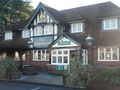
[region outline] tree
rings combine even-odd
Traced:
[[[32,7],[30,4],[30,0],[0,0],[0,29],[4,29],[4,27],[5,27],[11,23],[13,22],[24,21],[30,18],[30,17],[32,13],[33,8]]]

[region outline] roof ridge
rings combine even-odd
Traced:
[[[106,1],[108,2],[103,2],[94,4],[82,6],[78,7],[72,8],[62,10],[58,11],[61,12],[69,10],[81,8],[91,6],[103,4],[109,3],[107,4],[114,4],[110,1]]]

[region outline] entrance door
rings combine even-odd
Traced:
[[[88,65],[88,51],[86,49],[82,49],[82,64],[84,65]]]

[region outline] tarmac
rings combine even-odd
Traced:
[[[57,75],[55,75],[49,74],[45,72],[41,72],[37,75],[20,75],[22,76],[18,79],[14,79],[13,81],[16,81],[29,82],[42,84],[48,84],[59,85],[63,85],[63,76]]]

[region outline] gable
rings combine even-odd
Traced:
[[[49,13],[49,12],[41,2],[36,9],[33,15],[26,26],[27,27],[31,27],[29,26],[36,25],[42,23],[52,23],[53,22],[58,23],[58,21],[54,18],[55,17],[50,14],[52,13]]]
[[[63,37],[65,36],[61,37],[52,45],[53,48],[60,47],[73,47],[80,46],[80,44],[73,40],[67,37]]]

